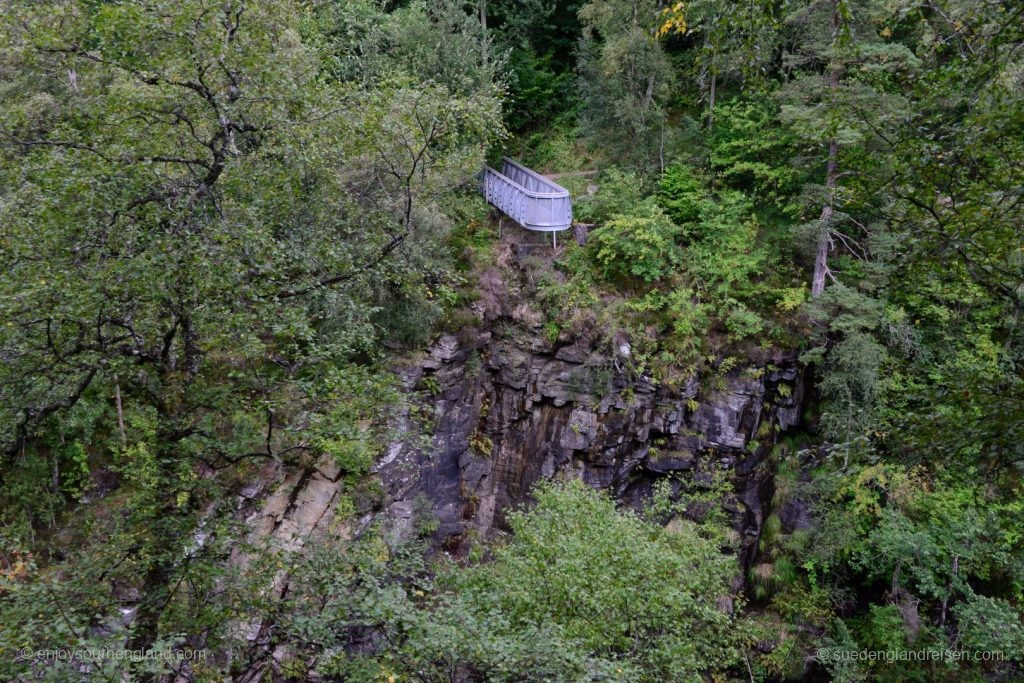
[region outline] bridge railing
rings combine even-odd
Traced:
[[[572,204],[569,192],[559,185],[511,159],[503,156],[501,172],[487,166],[484,171],[482,192],[486,200],[525,228],[534,231],[552,232],[568,229],[572,224]]]

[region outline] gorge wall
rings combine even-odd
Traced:
[[[405,364],[397,370],[407,390],[419,390],[430,434],[429,443],[394,442],[375,469],[383,485],[386,514],[400,533],[412,526],[427,500],[439,523],[435,538],[446,550],[459,551],[469,539],[489,536],[505,527],[504,513],[528,500],[530,488],[542,477],[574,477],[610,493],[624,504],[640,509],[657,481],[677,472],[723,468],[734,478],[736,498],[727,502],[735,530],[743,537],[744,561],[749,563],[771,494],[771,474],[759,466],[779,435],[799,424],[805,381],[794,357],[766,357],[703,381],[694,378],[675,390],[658,387],[649,377],[628,372],[629,340],[616,338],[612,352],[598,350],[597,333],[559,344],[508,320],[498,319],[486,328],[443,336],[424,357]]]
[[[692,379],[672,390],[629,371],[630,340],[618,336],[610,349],[597,331],[571,340],[550,341],[542,333],[499,313],[484,323],[439,338],[426,352],[397,364],[395,370],[404,389],[415,397],[403,418],[403,432],[410,436],[389,444],[373,470],[382,488],[361,500],[359,522],[345,533],[355,533],[383,515],[392,534],[408,536],[425,515],[433,517],[435,546],[458,554],[472,541],[504,531],[506,512],[528,501],[530,488],[542,477],[573,477],[609,492],[625,505],[641,509],[657,481],[685,471],[699,475],[721,469],[733,480],[735,494],[725,504],[741,542],[741,564],[749,567],[772,494],[772,473],[764,461],[780,435],[798,426],[806,393],[804,372],[793,355],[763,352],[728,371]],[[337,522],[332,512],[344,486],[339,467],[328,458],[303,471],[266,473],[250,493],[248,524],[258,536],[272,536],[293,549]]]
[[[389,533],[402,538],[423,533],[423,519],[430,518],[430,538],[436,550],[462,554],[476,540],[495,536],[506,529],[506,512],[528,502],[532,485],[546,477],[577,478],[609,493],[626,506],[642,509],[658,481],[683,473],[699,481],[714,471],[724,472],[734,486],[723,503],[738,539],[739,555],[734,590],[740,590],[755,557],[763,522],[772,511],[773,471],[767,457],[781,434],[799,427],[809,381],[794,355],[757,349],[733,364],[668,388],[630,370],[631,340],[597,330],[553,341],[513,312],[512,301],[503,301],[487,310],[477,310],[479,323],[440,337],[427,350],[396,363],[393,370],[411,398],[395,430],[404,436],[387,445],[373,469],[372,487],[356,495],[357,520],[344,522],[334,513],[342,497],[353,496],[338,465],[327,455],[310,467],[291,471],[269,462],[257,482],[243,491],[239,504],[252,535],[268,539],[294,550],[321,533],[354,536],[381,519]],[[272,623],[268,618],[242,625],[255,650],[264,649]],[[786,527],[801,525],[802,511],[779,511]],[[280,595],[287,591],[288,576],[277,575],[272,589]]]

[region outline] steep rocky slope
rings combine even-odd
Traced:
[[[765,514],[764,501],[770,498],[770,474],[758,466],[777,435],[798,425],[804,393],[803,377],[793,357],[779,356],[744,366],[703,382],[695,377],[676,391],[660,388],[645,376],[632,376],[627,370],[628,340],[621,339],[611,355],[595,348],[596,339],[579,339],[564,345],[550,343],[531,332],[500,318],[490,328],[441,337],[425,358],[401,368],[401,378],[408,389],[428,387],[424,400],[435,421],[428,446],[396,442],[375,469],[384,484],[387,513],[400,527],[413,521],[413,499],[426,497],[440,521],[437,537],[448,549],[458,549],[465,538],[486,536],[504,527],[504,511],[525,501],[532,485],[541,477],[572,476],[611,493],[625,504],[640,508],[656,480],[686,470],[727,469],[735,479],[737,498],[730,502],[737,532],[743,535],[747,561]]]
[[[669,389],[629,370],[630,340],[619,335],[610,341],[594,330],[569,340],[549,341],[538,327],[513,320],[514,299],[506,298],[479,312],[480,323],[441,337],[426,351],[394,366],[403,388],[414,397],[402,431],[413,436],[390,444],[373,471],[383,488],[362,504],[362,526],[384,514],[394,534],[408,534],[425,514],[435,519],[435,545],[453,552],[464,550],[471,539],[491,536],[504,528],[504,512],[528,500],[530,487],[541,477],[578,477],[589,484],[607,490],[626,505],[641,508],[657,480],[682,472],[727,471],[737,494],[726,502],[741,541],[743,565],[750,563],[772,489],[771,473],[762,463],[779,435],[798,426],[805,394],[805,376],[792,354],[761,352],[727,371],[691,378],[681,388]],[[291,544],[328,527],[342,485],[336,465],[324,461],[312,470],[285,475],[267,501],[249,518],[253,528]],[[491,273],[492,285],[501,286],[500,276]]]
[[[350,537],[380,520],[394,536],[421,534],[427,521],[435,549],[461,555],[475,541],[503,533],[507,511],[528,502],[530,489],[542,477],[574,477],[610,493],[624,505],[642,509],[659,480],[667,479],[677,487],[676,474],[698,480],[722,472],[733,483],[723,502],[740,549],[734,589],[739,592],[756,557],[758,537],[770,510],[774,484],[769,454],[780,435],[799,427],[809,380],[793,354],[757,350],[730,364],[669,389],[632,369],[630,338],[592,329],[570,338],[549,339],[538,324],[515,312],[524,302],[517,282],[504,283],[509,274],[491,270],[481,278],[485,295],[475,308],[477,322],[437,339],[426,351],[395,361],[394,372],[410,400],[394,431],[404,436],[386,445],[368,480],[357,492],[350,489],[341,470],[328,456],[298,472],[286,470],[278,463],[268,463],[258,482],[243,491],[239,503],[253,536],[293,550],[328,532]],[[286,659],[286,651],[268,646],[272,621],[265,619],[239,624],[252,648],[248,660],[255,663],[240,680],[256,680],[267,662]],[[342,528],[335,510],[341,501],[356,500],[356,521]],[[279,596],[288,592],[289,577],[281,572],[269,588]],[[800,510],[779,511],[787,527],[800,524]]]

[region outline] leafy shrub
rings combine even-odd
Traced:
[[[576,481],[566,485],[541,484],[534,492],[538,505],[530,511],[509,514],[509,522],[514,532],[508,545],[496,550],[495,563],[471,570],[464,580],[471,600],[506,615],[512,625],[522,629],[552,626],[592,657],[621,662],[627,680],[697,680],[709,671],[719,671],[737,661],[737,630],[733,618],[716,606],[720,596],[728,594],[734,563],[692,522],[680,521],[669,528],[645,520],[631,511],[619,511],[611,498]]]
[[[703,290],[717,297],[731,297],[742,300],[755,294],[759,277],[767,272],[768,254],[759,241],[758,223],[752,212],[752,202],[740,192],[724,192],[713,201],[703,202],[699,218],[691,232],[695,239],[687,250],[686,260],[688,269],[695,277]]]
[[[701,354],[703,341],[710,326],[708,307],[697,299],[694,290],[688,287],[677,287],[666,293],[660,290],[653,290],[641,298],[631,300],[627,305],[629,311],[653,316],[652,321],[663,334],[661,341],[663,351],[669,356],[668,361],[671,365],[684,369],[695,361]],[[654,372],[660,379],[664,379],[664,372]]]
[[[519,130],[551,120],[560,111],[571,108],[575,94],[572,85],[572,72],[564,70],[557,73],[553,65],[553,51],[538,56],[532,49],[518,48],[509,55],[510,74],[509,97],[506,112],[506,119],[511,129]]]
[[[310,415],[312,444],[319,452],[332,456],[350,483],[354,483],[371,468],[385,441],[386,425],[379,417],[384,407],[398,405],[401,397],[394,388],[392,377],[359,366],[350,365],[335,367],[314,390],[328,403],[324,410]]]
[[[782,312],[790,312],[798,309],[807,301],[809,292],[805,283],[798,287],[787,287],[778,289],[776,293],[778,297],[776,305],[776,309]]]
[[[695,292],[690,288],[677,288],[666,297],[666,312],[671,323],[671,330],[674,336],[678,338],[696,339],[705,335],[709,326],[709,321],[707,307],[695,299]]]
[[[764,323],[760,316],[741,304],[737,304],[731,308],[725,318],[724,323],[732,339],[737,340],[753,336],[759,333],[763,329]]]
[[[625,172],[614,166],[603,171],[597,180],[597,190],[595,194],[582,197],[574,203],[574,212],[577,219],[582,222],[602,224],[616,214],[627,214],[635,212],[644,200],[643,185],[642,179],[632,172]]]
[[[584,169],[591,163],[585,150],[580,148],[578,124],[575,117],[566,115],[559,118],[531,135],[523,141],[520,155],[523,162],[528,166],[537,170],[556,169],[563,172]]]
[[[823,433],[829,438],[837,442],[847,442],[863,435],[874,423],[885,382],[882,374],[887,358],[886,351],[871,334],[855,331],[850,333],[828,353],[824,364],[825,374],[819,386],[823,401],[824,412],[821,421]]]
[[[506,544],[494,547],[494,561],[468,567],[453,562],[427,565],[420,544],[398,545],[372,530],[356,540],[329,538],[288,559],[294,571],[278,629],[290,640],[324,651],[317,665],[320,675],[348,680],[397,680],[450,681],[450,671],[486,671],[488,681],[539,680],[564,681],[689,681],[720,673],[740,663],[739,643],[744,636],[734,617],[717,607],[720,596],[729,595],[735,560],[721,553],[714,540],[703,537],[701,527],[685,521],[665,527],[618,508],[611,497],[576,482],[564,485],[542,484],[534,490],[537,506],[508,514],[513,533]],[[432,504],[424,496],[413,499],[414,531],[425,536],[437,528]],[[352,627],[371,629],[382,636],[357,660],[344,647],[351,642]]]
[[[379,306],[374,316],[374,321],[381,332],[381,336],[394,345],[404,348],[414,348],[426,345],[431,339],[435,327],[444,312],[436,302],[414,296],[402,296],[400,293]]]
[[[870,649],[883,650],[898,650],[906,645],[906,635],[903,619],[897,605],[880,605],[874,604],[870,606],[869,613],[860,619],[856,620],[856,630],[859,636],[858,640]]]
[[[590,257],[600,274],[608,280],[626,282],[640,280],[648,284],[668,276],[681,262],[682,254],[675,242],[678,229],[660,209],[649,205],[645,214],[635,215],[619,214],[593,232],[588,243]]]
[[[800,172],[789,161],[797,155],[793,135],[775,124],[775,111],[762,100],[755,102],[740,99],[721,104],[716,109],[715,126],[711,141],[711,166],[720,181],[728,187],[749,192],[760,199],[779,207],[784,215],[794,217],[798,207],[793,199],[800,193],[804,180]]]
[[[955,609],[960,621],[960,628],[964,645],[967,649],[990,652],[1002,652],[1007,659],[1021,660],[1024,656],[1024,629],[1020,616],[1010,603],[1001,599],[975,595]]]
[[[695,221],[699,217],[707,192],[703,184],[690,166],[676,164],[666,169],[659,184],[657,195],[659,204],[676,224],[681,225]]]

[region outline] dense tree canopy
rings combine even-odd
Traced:
[[[13,680],[154,679],[175,671],[186,680],[245,679],[273,654],[281,679],[378,680],[972,680],[1020,678],[1024,661],[1024,337],[1024,4],[1010,0],[395,0],[249,2],[245,0],[2,0],[0,25],[0,677]],[[706,498],[687,507],[679,486],[655,490],[647,515],[617,508],[614,499],[576,484],[541,484],[529,509],[508,512],[508,537],[475,539],[467,556],[441,559],[429,513],[416,516],[416,540],[400,542],[363,507],[358,538],[335,534],[303,550],[253,541],[239,511],[243,492],[271,466],[299,473],[328,458],[345,490],[336,514],[348,525],[360,500],[381,498],[372,469],[390,441],[430,428],[388,366],[397,355],[424,349],[440,329],[483,324],[486,283],[497,280],[522,301],[509,323],[557,343],[583,335],[630,342],[610,363],[621,378],[675,391],[696,381],[701,401],[738,367],[799,357],[808,386],[797,428],[760,427],[736,466],[763,474],[765,503],[751,557],[738,557],[726,526],[706,510],[738,492],[698,467],[692,477]],[[480,166],[510,149],[541,171],[563,172],[588,240],[510,263],[475,191]],[[195,667],[154,660],[42,663],[8,654],[47,647],[203,647],[216,656]],[[821,658],[819,652],[914,648],[1000,652],[1001,660],[858,661]],[[258,644],[239,633],[247,623],[262,624]],[[267,590],[285,572],[292,581],[283,595]]]

